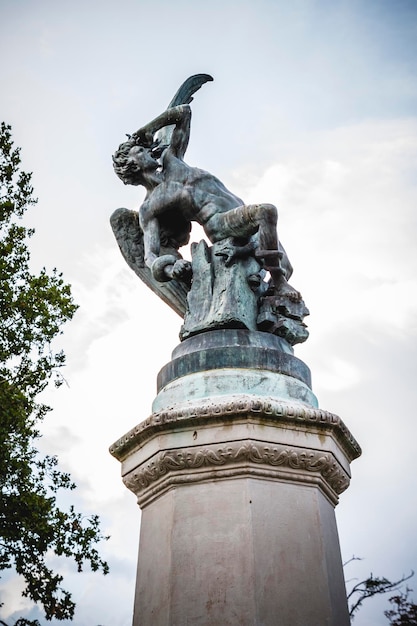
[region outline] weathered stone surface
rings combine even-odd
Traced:
[[[253,419],[261,421],[264,427],[282,428],[289,432],[298,424],[321,437],[328,431],[337,440],[349,462],[359,457],[361,453],[359,445],[338,415],[319,409],[306,406],[301,403],[285,402],[280,399],[253,395],[219,396],[218,397],[194,402],[186,402],[154,413],[135,427],[111,446],[110,453],[123,463],[133,450],[143,446],[152,437],[161,432],[176,431],[190,428],[210,426],[213,421],[222,423],[228,427],[238,422],[251,423]]]
[[[185,410],[185,415],[156,414],[114,446],[113,453],[121,459],[124,484],[135,493],[142,508],[141,534],[134,618],[134,626],[152,625],[213,624],[296,624],[345,626],[349,624],[335,518],[333,508],[350,481],[349,460],[359,454],[359,448],[338,417],[319,410],[260,398],[252,400],[225,398],[223,405],[201,404],[201,413]]]
[[[250,282],[251,277],[259,274],[260,266],[253,257],[249,257],[238,261],[230,266],[226,266],[223,257],[216,254],[222,244],[215,244],[209,248],[204,240],[192,247],[192,259],[193,281],[187,299],[187,309],[180,337],[183,339],[206,330],[225,328],[245,328],[251,330],[257,330],[258,303]]]
[[[303,342],[308,338],[309,334],[306,326],[303,321],[309,312],[303,300],[295,302],[291,300],[286,296],[270,296],[266,295],[260,299],[259,313],[257,319],[257,328],[262,331],[272,333],[284,338],[292,345]]]
[[[202,406],[205,402],[209,407],[213,403],[220,407],[223,398],[228,397],[236,400],[253,398],[270,400],[278,395],[285,402],[290,402],[295,406],[299,404],[306,407],[317,407],[318,405],[316,397],[307,385],[293,377],[264,370],[228,368],[195,373],[175,379],[160,390],[152,405],[152,410],[159,413],[177,406]]]
[[[337,504],[339,495],[349,486],[350,478],[349,468],[336,443],[329,439],[324,446],[317,443],[317,436],[313,435],[306,440],[305,433],[299,425],[289,433],[283,434],[262,425],[262,419],[252,419],[250,424],[235,424],[229,431],[234,437],[233,441],[228,440],[221,422],[211,425],[211,437],[216,443],[204,443],[206,437],[197,430],[179,437],[161,435],[147,451],[142,451],[125,463],[123,481],[128,488],[135,493],[141,506],[146,506],[155,498],[175,487],[186,484],[247,476],[278,480],[285,480],[317,486],[333,505]],[[269,436],[267,441],[260,439],[266,431]],[[191,444],[190,435],[195,438]]]
[[[142,510],[141,535],[133,626],[181,626],[185,624],[275,625],[348,626],[349,621],[334,508],[350,480],[350,462],[360,454],[360,447],[338,416],[319,409],[310,385],[309,369],[292,355],[292,348],[286,341],[271,334],[240,329],[221,329],[191,336],[173,350],[173,361],[161,371],[152,415],[112,445],[111,453],[121,461],[123,482],[136,496]]]
[[[134,626],[181,626],[188,624],[203,626],[252,626],[256,625],[269,626],[348,626],[349,622],[334,511],[328,500],[315,486],[247,477],[191,484],[170,490],[143,510],[140,543],[140,562],[135,603]]]

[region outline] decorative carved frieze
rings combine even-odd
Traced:
[[[307,476],[312,473],[322,480],[337,496],[349,487],[349,477],[331,453],[292,446],[275,445],[264,442],[246,440],[232,442],[219,446],[208,446],[166,450],[155,454],[153,458],[125,476],[123,480],[126,486],[138,496],[156,483],[172,475],[187,475],[187,483],[189,474],[186,470],[200,470],[206,468],[212,471],[199,471],[195,480],[213,479],[213,469],[217,478],[222,478],[223,470],[235,469],[240,475],[251,474],[251,468],[257,467],[256,475],[262,475],[262,466],[271,477],[270,468],[286,468],[289,479],[293,476],[297,481],[311,482]],[[230,471],[225,475],[230,476]]]

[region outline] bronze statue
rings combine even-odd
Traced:
[[[146,276],[145,282],[181,314],[187,314],[182,338],[210,328],[234,325],[270,331],[283,336],[291,343],[305,340],[307,333],[302,320],[308,312],[298,292],[289,285],[288,280],[292,273],[292,267],[277,235],[277,209],[271,204],[245,205],[243,201],[227,189],[219,179],[206,171],[190,166],[184,162],[184,156],[189,142],[192,94],[212,77],[203,74],[192,77],[182,85],[166,111],[131,135],[119,148],[113,157],[115,172],[125,184],[144,186],[147,193],[136,217],[122,208],[112,216],[112,224],[123,253],[131,266],[139,265]],[[212,302],[206,316],[201,320],[201,307],[207,306],[207,289],[203,290],[204,298],[194,294],[182,311],[169,300],[177,300],[197,288],[192,286],[195,267],[179,255],[179,248],[188,242],[192,220],[202,225],[206,234],[213,246],[199,253],[199,268],[204,257],[216,272],[209,280],[210,299],[223,298],[222,302]],[[215,277],[224,274],[231,279],[231,268],[238,263],[243,274],[233,280],[243,280],[249,301],[240,303],[241,313],[234,311],[236,304],[233,300],[224,307],[224,290],[216,295]],[[175,283],[161,295],[161,283]],[[255,314],[248,316],[244,309],[248,306],[254,307]],[[200,310],[193,312],[189,302],[194,299],[194,307]],[[271,279],[265,282],[266,271]],[[132,245],[138,254],[132,254]],[[222,311],[219,319],[219,306]]]

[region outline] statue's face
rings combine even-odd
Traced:
[[[128,163],[134,165],[137,170],[142,172],[153,171],[158,170],[159,164],[157,160],[153,158],[150,149],[146,148],[142,146],[133,146],[129,152]]]

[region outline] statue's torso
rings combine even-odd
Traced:
[[[148,194],[146,201],[149,211],[155,216],[171,210],[178,210],[187,219],[204,225],[214,214],[225,212],[243,204],[242,200],[230,192],[221,181],[207,171],[190,166],[173,155],[168,153],[164,160],[162,181],[152,190]]]

